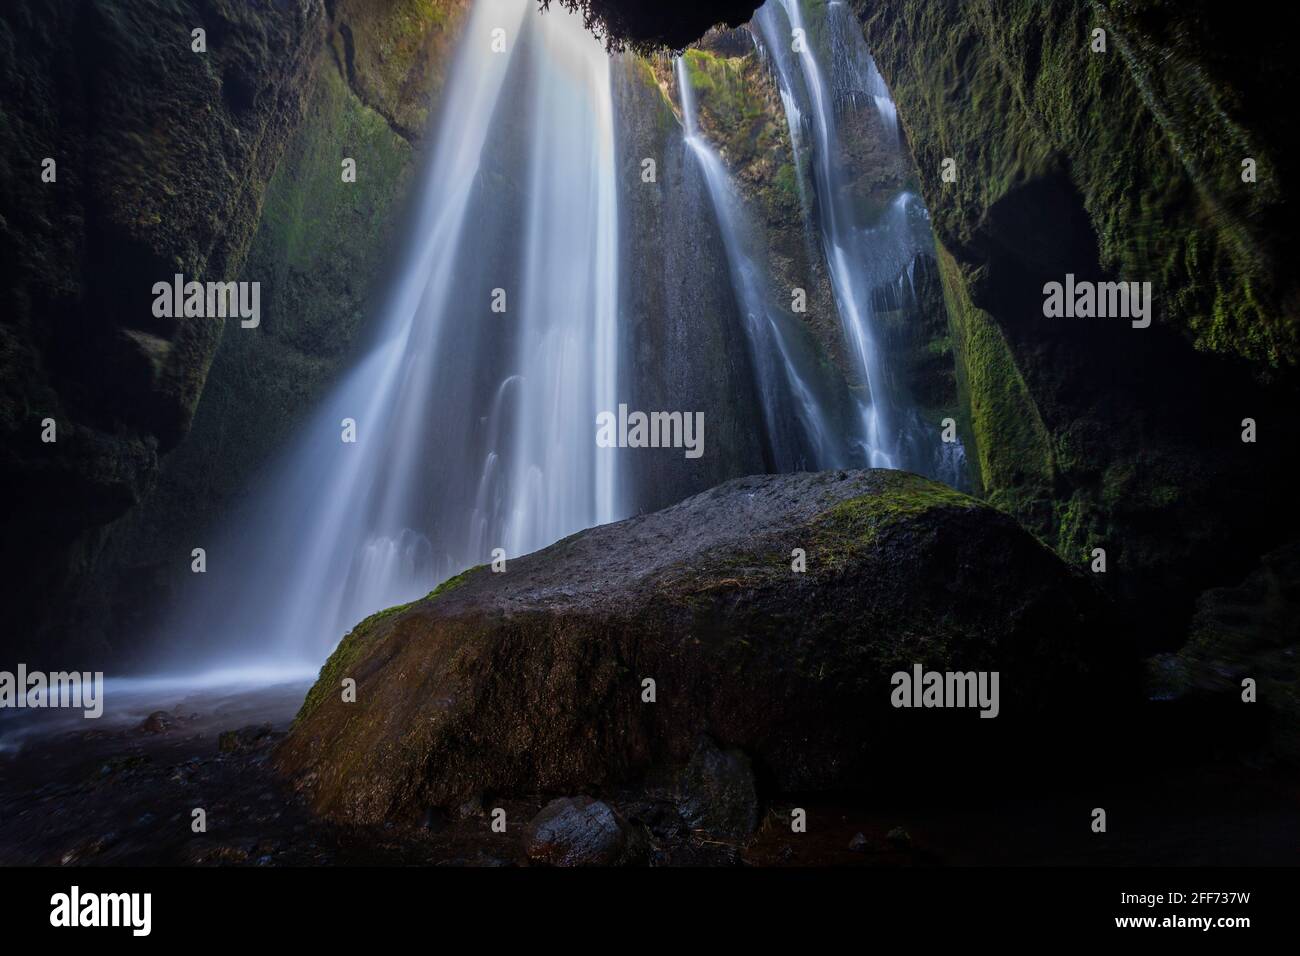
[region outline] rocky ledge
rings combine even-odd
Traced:
[[[355,823],[415,820],[434,809],[510,794],[597,794],[688,769],[702,735],[751,763],[759,794],[893,789],[897,783],[953,778],[966,770],[1036,768],[1046,749],[1080,758],[1070,741],[1123,695],[1122,642],[1094,585],[999,510],[913,474],[874,470],[751,477],[732,481],[661,511],[578,533],[542,551],[509,561],[503,574],[481,566],[447,582],[422,600],[377,614],[355,627],[329,659],[274,760],[319,813]],[[999,672],[998,717],[982,720],[975,708],[895,708],[891,676],[917,665],[931,672]],[[343,684],[355,680],[355,701],[344,701]]]

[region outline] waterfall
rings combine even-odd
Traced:
[[[502,550],[509,556],[528,553],[575,531],[624,516],[617,451],[595,446],[596,413],[618,406],[618,248],[613,113],[609,58],[578,17],[558,9],[538,16],[532,0],[477,0],[447,82],[440,121],[432,135],[408,251],[370,347],[329,396],[207,553],[207,565],[162,636],[171,653],[162,666],[190,670],[249,659],[280,661],[288,670],[316,667],[346,631],[372,612],[421,597],[441,580]],[[505,50],[492,49],[498,30],[504,31]],[[356,441],[344,440],[350,422]]]
[[[733,288],[742,317],[758,388],[772,465],[776,471],[815,470],[847,466],[850,452],[845,438],[836,434],[818,383],[802,357],[791,318],[776,308],[766,278],[755,259],[752,228],[745,222],[741,205],[722,162],[698,129],[691,81],[684,57],[677,57],[675,67],[686,141],[703,174],[726,251]]]
[[[965,483],[965,465],[960,443],[944,444],[913,408],[887,362],[879,337],[877,291],[908,272],[919,253],[932,247],[928,214],[918,196],[904,190],[875,222],[865,223],[852,206],[847,169],[843,167],[838,113],[868,97],[874,104],[887,140],[896,154],[901,149],[896,109],[849,9],[835,0],[826,5],[822,45],[804,17],[798,0],[769,0],[755,15],[753,23],[776,75],[796,154],[806,145],[810,152],[815,198],[806,213],[816,220],[841,326],[866,392],[860,404],[867,462],[876,467],[906,468],[938,477],[958,487]]]
[[[417,599],[449,576],[501,553],[510,558],[636,511],[618,449],[597,447],[594,423],[636,385],[618,375],[629,344],[620,340],[619,197],[610,57],[577,17],[558,8],[539,16],[531,0],[476,0],[449,74],[438,123],[431,133],[403,259],[367,347],[210,543],[205,574],[197,574],[160,633],[163,671],[210,671],[237,662],[301,673],[312,671],[351,627],[375,611]],[[846,174],[837,164],[837,106],[874,98],[887,134],[897,137],[891,102],[858,34],[843,24],[832,32],[833,64],[826,72],[811,52],[793,55],[781,38],[780,13],[803,29],[795,0],[771,0],[756,21],[773,60],[798,163],[809,130],[812,189],[800,191],[826,259],[837,311],[866,396],[848,396],[827,378],[815,340],[770,287],[768,254],[722,162],[699,127],[687,62],[675,62],[687,147],[700,171],[718,227],[761,414],[766,461],[772,471],[870,465],[910,467],[957,483],[961,460],[942,462],[919,415],[902,400],[875,339],[877,310],[915,301],[912,264],[931,241],[926,211],[915,195],[903,191],[873,223],[859,223],[843,194]]]

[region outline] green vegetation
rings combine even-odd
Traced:
[[[820,566],[839,567],[857,559],[863,550],[873,545],[881,534],[896,526],[935,509],[971,509],[985,507],[978,501],[937,482],[907,472],[887,472],[880,475],[882,485],[878,491],[839,503],[819,516],[813,524],[814,546],[808,554]]]
[[[342,680],[348,676],[351,668],[377,637],[382,638],[377,632],[379,625],[426,601],[431,601],[462,586],[474,574],[487,566],[479,565],[451,577],[441,583],[423,599],[383,609],[366,618],[346,635],[322,667],[317,680],[313,685],[295,719],[296,723],[306,718],[328,694],[340,692]]]
[[[960,409],[959,424],[976,480],[992,502],[1015,513],[1024,511],[1016,503],[1050,497],[1054,468],[1050,437],[997,323],[970,301],[965,276],[949,252],[936,241],[936,249],[955,352]]]
[[[1118,0],[1103,3],[985,0],[950,5],[918,0],[879,7],[859,2],[868,40],[891,84],[909,133],[926,194],[945,198],[931,204],[938,236],[961,247],[974,240],[985,210],[1063,162],[1097,235],[1100,265],[1115,276],[1153,281],[1161,310],[1156,320],[1182,329],[1197,347],[1279,365],[1300,360],[1300,327],[1285,307],[1285,288],[1295,280],[1277,276],[1275,253],[1282,238],[1268,231],[1282,197],[1268,144],[1246,127],[1240,93],[1227,78],[1217,83],[1206,65],[1224,58],[1195,12],[1163,10],[1161,17],[1143,17],[1144,4]],[[1261,171],[1257,184],[1241,182],[1242,157],[1256,157]],[[954,157],[960,174],[954,183],[939,184],[940,161]],[[1087,40],[1096,28],[1107,30],[1108,52],[1091,53]]]

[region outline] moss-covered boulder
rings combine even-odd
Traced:
[[[323,814],[355,821],[396,819],[484,794],[594,792],[654,769],[686,765],[701,734],[747,755],[767,792],[888,786],[913,773],[948,774],[974,760],[985,770],[1021,756],[1028,736],[1045,735],[1063,748],[1076,720],[1096,720],[1119,679],[1110,662],[1119,641],[1093,584],[1067,567],[1006,515],[934,482],[903,472],[863,471],[765,476],[734,480],[659,512],[586,531],[509,564],[504,574],[481,568],[426,599],[366,621],[346,638],[325,668],[276,758]],[[936,671],[997,671],[1000,676],[999,717],[982,720],[974,709],[910,709],[891,706],[891,675],[917,665]],[[343,679],[356,680],[356,702],[343,701]],[[798,548],[806,554],[806,571],[794,571]]]
[[[734,476],[763,470],[762,418],[757,398],[750,398],[752,373],[740,316],[729,278],[726,249],[710,210],[706,183],[687,145],[662,80],[648,60],[626,53],[612,63],[619,192],[619,242],[623,262],[636,264],[620,274],[620,337],[627,344],[622,375],[629,407],[645,409],[686,408],[703,410],[718,453],[690,459],[678,456],[644,457],[630,479],[631,499],[656,509]],[[646,157],[656,160],[655,183],[642,181],[642,164]]]

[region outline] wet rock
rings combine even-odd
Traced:
[[[723,751],[706,738],[701,743],[679,779],[679,807],[682,817],[691,828],[703,830],[715,836],[743,837],[752,833],[757,826],[759,813],[753,772],[748,758],[739,750]]]
[[[118,837],[116,832],[108,832],[80,843],[64,853],[60,859],[62,865],[69,865],[100,855],[117,841]]]
[[[273,726],[269,724],[252,725],[236,730],[222,732],[218,738],[218,748],[220,752],[233,753],[243,752],[261,748],[272,743],[276,735]]]
[[[137,729],[150,733],[162,733],[174,726],[174,718],[166,711],[159,710],[148,715],[141,723]]]
[[[533,863],[552,866],[607,866],[630,862],[636,849],[628,826],[607,804],[585,796],[555,799],[544,807],[524,829],[524,846],[528,859]]]
[[[207,839],[195,839],[186,846],[182,853],[182,859],[187,863],[197,865],[245,864],[249,862],[255,845],[254,841],[246,840],[229,843],[220,843]]]
[[[872,848],[871,842],[863,833],[859,832],[852,837],[848,845],[848,849],[853,852],[858,852],[862,853],[869,852]]]
[[[151,761],[149,755],[141,753],[130,753],[112,757],[100,767],[99,774],[100,778],[111,778],[122,775],[127,775],[148,765]]]
[[[1194,750],[1234,754],[1252,761],[1300,764],[1300,641],[1300,541],[1291,543],[1264,556],[1259,565],[1236,586],[1211,588],[1198,598],[1187,641],[1180,651],[1156,655],[1146,661],[1147,696],[1167,707],[1170,735],[1190,741]],[[1254,680],[1254,703],[1245,702],[1245,680]]]
[[[430,807],[425,809],[420,821],[422,827],[432,833],[440,833],[447,829],[451,822],[448,813],[440,807]]]
[[[915,474],[877,470],[773,475],[734,480],[659,512],[592,528],[512,562],[506,575],[474,569],[408,606],[374,616],[356,627],[332,655],[275,758],[319,814],[373,824],[429,806],[455,808],[475,794],[573,793],[613,787],[691,760],[701,733],[725,750],[742,750],[775,793],[930,785],[926,776],[973,764],[1002,782],[1012,780],[1027,746],[1078,759],[1099,719],[1098,703],[1118,698],[1129,675],[1116,663],[1123,650],[1102,598],[1087,574],[1067,566],[1008,515]],[[1001,689],[998,718],[981,719],[975,708],[894,708],[892,674],[920,663],[932,671],[998,671]],[[343,704],[335,691],[344,675],[358,680],[358,700]],[[806,550],[807,571],[791,571],[791,550]],[[656,682],[656,702],[643,701],[646,678]],[[728,823],[748,825],[747,808]]]
[[[5,190],[0,199],[0,275],[10,298],[0,335],[4,388],[0,403],[0,485],[21,490],[20,505],[0,514],[0,566],[8,601],[5,648],[86,653],[105,644],[102,629],[112,603],[135,607],[149,593],[145,584],[101,605],[99,615],[72,612],[73,597],[98,577],[78,558],[100,532],[153,490],[163,455],[185,437],[220,339],[222,321],[141,323],[131,289],[182,270],[189,277],[237,276],[262,207],[262,197],[304,108],[327,14],[323,3],[226,5],[203,2],[115,4],[111,12],[91,5],[15,0],[0,5],[0,29],[6,53],[0,83],[7,168],[38,168],[41,156],[57,156],[60,187],[69,174],[76,188],[39,191]],[[50,454],[22,438],[44,413],[59,420],[60,453]],[[234,72],[258,78],[257,102],[232,105],[220,77]],[[202,21],[214,42],[205,56],[158,56],[158,50],[189,50],[191,28]],[[86,55],[83,36],[94,36],[94,56]],[[139,584],[123,575],[124,588]]]

